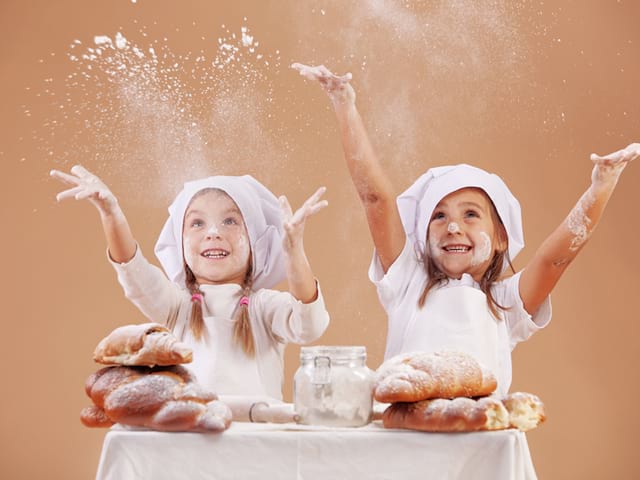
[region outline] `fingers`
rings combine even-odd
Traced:
[[[58,202],[68,198],[77,198],[77,196],[83,189],[84,188],[78,186],[64,191],[57,194],[56,199]]]
[[[96,176],[90,172],[80,165],[74,165],[70,170],[70,172],[82,178],[92,177]]]
[[[289,222],[292,216],[292,209],[288,200],[285,195],[283,195],[278,198],[281,210],[283,215],[283,219],[285,223]]]
[[[313,215],[328,205],[328,201],[325,200],[319,201],[321,196],[326,192],[326,187],[322,186],[312,196],[308,198],[289,220],[289,224],[296,225],[303,223],[307,217]]]
[[[603,156],[593,153],[589,158],[595,163],[603,163],[606,165],[610,165],[618,163],[626,163],[634,160],[640,156],[640,143],[632,143],[625,148]]]
[[[328,201],[326,200],[322,200],[322,201],[310,207],[307,212],[307,217],[310,216],[314,215],[321,210],[328,206]]]
[[[306,65],[299,63],[293,63],[291,67],[299,72],[301,75],[310,80],[317,80],[324,84],[328,83],[331,81],[335,83],[348,83],[352,78],[351,72],[341,76],[336,75],[325,66],[324,65],[314,66]]]
[[[50,172],[50,176],[56,178],[61,181],[67,184],[73,185],[77,185],[78,183],[78,178],[72,175],[56,170],[51,170]]]

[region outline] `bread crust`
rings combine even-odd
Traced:
[[[374,398],[381,403],[414,402],[435,398],[477,397],[488,395],[495,391],[497,384],[496,377],[472,357],[462,352],[442,351],[430,353],[418,352],[402,354],[388,360],[381,365],[377,372],[374,390]]]
[[[383,424],[385,428],[396,428],[416,430],[430,432],[466,432],[492,430],[499,430],[509,428],[509,415],[505,407],[500,400],[490,397],[484,397],[478,400],[464,397],[458,397],[453,399],[444,399],[440,398],[410,403],[395,403],[388,407],[383,414]]]
[[[105,367],[91,375],[86,381],[85,390],[94,403],[94,407],[88,407],[81,412],[81,420],[85,425],[93,427],[109,426],[114,423],[120,423],[125,425],[145,427],[163,431],[223,431],[231,424],[231,411],[225,404],[217,400],[217,396],[201,387],[190,372],[180,365],[165,367]]]
[[[95,362],[107,365],[144,366],[152,367],[157,365],[164,366],[188,363],[192,361],[192,349],[184,343],[179,341],[167,328],[157,323],[146,323],[142,324],[127,325],[117,328],[99,342],[93,356]]]

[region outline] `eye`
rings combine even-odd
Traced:
[[[224,225],[238,225],[239,223],[237,219],[233,217],[228,217],[224,219],[222,223]]]
[[[193,228],[198,228],[203,226],[204,224],[202,220],[198,219],[195,219],[190,222],[190,227]]]
[[[432,216],[431,220],[437,220],[445,218],[444,212],[436,211]]]
[[[465,213],[465,218],[479,218],[480,216],[480,215],[477,211],[473,210],[467,210]]]

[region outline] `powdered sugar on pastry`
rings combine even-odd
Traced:
[[[509,415],[504,405],[498,400],[492,397],[484,397],[478,400],[462,397],[452,399],[443,399],[439,398],[412,403],[397,403],[390,406],[383,414],[383,424],[385,428],[399,428],[435,432],[463,432],[505,429],[509,427]]]
[[[159,367],[154,368],[142,367],[106,367],[90,376],[86,385],[87,394],[93,400],[94,406],[83,410],[80,418],[86,426],[108,426],[108,422],[150,428],[163,431],[221,431],[227,428],[231,421],[231,411],[226,405],[218,401],[215,394],[204,389],[195,382],[195,378],[183,366]]]
[[[443,351],[430,353],[418,352],[402,354],[392,358],[382,364],[377,371],[373,397],[381,403],[412,402],[433,398],[452,398],[465,396],[470,397],[489,395],[495,390],[497,383],[494,375],[482,366],[472,357],[460,352]]]
[[[128,325],[114,329],[107,337],[100,341],[94,352],[94,361],[107,365],[147,366],[164,365],[173,365],[192,362],[192,351],[189,346],[181,342],[165,327],[156,323],[144,323],[146,324]]]

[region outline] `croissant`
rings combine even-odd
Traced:
[[[431,353],[416,352],[398,355],[384,362],[377,371],[374,389],[374,398],[381,403],[414,402],[434,398],[476,397],[489,395],[497,388],[497,381],[493,374],[483,367],[472,356],[459,352],[442,351]]]
[[[138,366],[173,365],[192,362],[192,350],[185,344],[177,340],[168,329],[158,323],[144,323],[146,324],[127,325],[115,329],[106,337],[100,341],[95,350],[93,358],[98,363],[109,365],[117,365]]]
[[[191,431],[200,432],[225,430],[231,423],[231,411],[224,403],[217,400],[217,396],[201,387],[190,372],[180,365],[167,367],[105,367],[89,376],[85,384],[85,391],[95,404],[81,411],[81,420],[84,425],[91,427],[100,427],[118,423],[125,425],[144,427],[162,431]]]
[[[509,413],[501,401],[492,397],[484,397],[477,400],[464,397],[459,397],[451,400],[439,398],[412,403],[394,403],[383,412],[383,424],[385,428],[399,428],[435,432],[466,432],[488,430],[499,430],[509,428]]]

